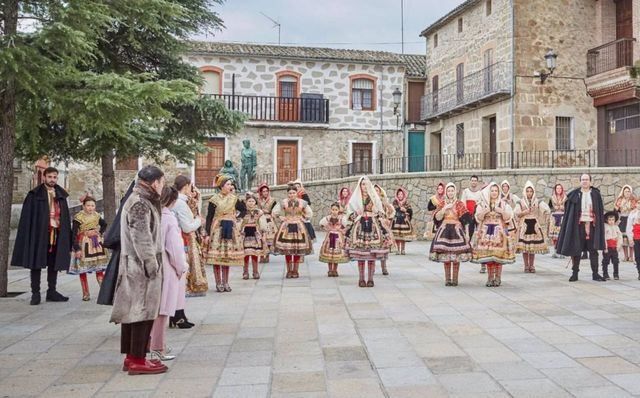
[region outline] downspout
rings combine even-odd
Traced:
[[[515,134],[515,104],[516,82],[515,60],[516,48],[515,49],[516,44],[515,37],[516,37],[515,30],[515,0],[510,0],[511,4],[511,44],[512,48],[511,55],[511,76],[512,80],[511,91],[511,143],[510,147],[511,155],[511,167],[513,170],[514,164],[514,156]]]

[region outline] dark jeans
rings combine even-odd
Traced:
[[[613,249],[609,248],[607,252],[603,252],[602,269],[603,274],[608,275],[608,267],[611,262],[613,265],[613,272],[614,276],[619,276],[619,255],[617,249],[613,248]]]
[[[594,249],[592,240],[586,238],[586,232],[583,224],[581,223],[578,228],[578,232],[580,241],[582,243],[581,252],[588,252],[592,273],[594,275],[598,274],[598,251]],[[575,275],[579,272],[579,267],[581,259],[581,255],[576,256],[572,256],[572,270]],[[594,237],[595,229],[593,223],[591,226],[590,237]]]
[[[56,251],[55,248],[52,252],[47,252],[47,262],[46,266],[47,270],[47,274],[48,290],[52,292],[56,291],[57,281],[57,272],[55,269],[55,263]],[[32,293],[40,293],[41,281],[41,269],[30,270],[31,288]]]
[[[138,358],[144,358],[149,350],[150,335],[154,320],[143,321],[125,324],[121,324],[121,353],[131,355]]]

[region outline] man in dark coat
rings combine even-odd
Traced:
[[[581,187],[570,192],[567,196],[564,215],[556,246],[557,253],[572,257],[572,275],[569,281],[573,282],[578,280],[579,264],[584,251],[588,251],[592,274],[592,280],[597,281],[606,281],[603,277],[598,274],[598,250],[605,250],[604,223],[604,210],[602,198],[599,190],[591,186],[592,182],[590,174],[583,174],[580,179]]]
[[[30,305],[38,305],[41,301],[40,290],[41,270],[47,267],[47,276],[48,288],[45,301],[63,302],[69,299],[56,290],[58,271],[68,271],[71,259],[72,237],[70,216],[67,201],[68,193],[57,184],[58,176],[58,170],[50,166],[43,173],[45,182],[28,193],[23,204],[11,264],[17,266],[30,269],[32,295]]]

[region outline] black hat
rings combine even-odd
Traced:
[[[619,218],[619,215],[617,211],[607,211],[609,212],[605,212],[604,217],[605,222],[610,217],[614,217],[616,222],[618,222]]]

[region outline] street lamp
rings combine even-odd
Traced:
[[[399,107],[401,103],[402,93],[397,86],[392,93],[394,105],[394,115],[399,115],[400,114]]]
[[[556,67],[557,54],[550,48],[544,57],[546,65],[548,72],[538,72],[541,80],[541,84],[544,84],[548,77],[552,75]]]

